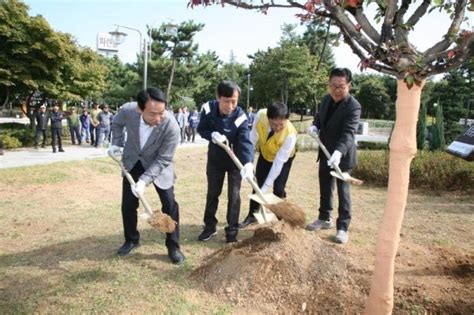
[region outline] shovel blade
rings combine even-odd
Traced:
[[[262,224],[274,221],[278,221],[278,218],[269,210],[265,207],[265,205],[268,201],[268,204],[276,204],[283,201],[283,200],[272,193],[265,193],[264,195],[265,201],[259,196],[257,194],[253,194],[249,196],[250,198],[251,199],[255,201],[261,205],[261,209],[258,212],[254,213],[255,219],[256,217],[258,224]]]
[[[262,206],[260,210],[254,213],[254,216],[259,224],[262,224],[274,221],[278,221],[278,219],[273,213],[269,211],[263,206]]]

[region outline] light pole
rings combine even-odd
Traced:
[[[247,111],[250,106],[249,99],[250,101],[250,88],[251,90],[250,83],[251,73],[248,73],[247,76],[248,81],[247,84],[248,84],[247,89]]]
[[[114,31],[108,33],[114,37],[114,41],[118,44],[123,43],[127,34],[119,31],[119,28],[123,28],[135,31],[139,33],[140,38],[139,53],[142,54],[142,42],[144,47],[143,52],[144,65],[143,82],[143,88],[146,89],[147,87],[148,58],[148,45],[150,45],[150,52],[152,45],[153,39],[151,36],[151,27],[147,34],[150,38],[149,42],[146,37],[144,39],[140,30],[122,25],[114,24],[118,28]],[[172,36],[176,36],[177,32],[177,25],[170,23],[165,25],[166,30],[166,34]],[[156,21],[151,24],[153,25]]]
[[[148,88],[147,87],[147,74],[148,52],[148,47],[146,38],[144,39],[143,39],[141,31],[137,29],[121,25],[115,24],[114,25],[118,28],[114,31],[108,32],[114,37],[114,41],[118,44],[119,44],[123,43],[127,34],[119,31],[119,28],[123,28],[138,32],[140,37],[139,50],[139,54],[142,54],[142,42],[144,46],[143,58],[144,60],[143,86],[144,89]]]

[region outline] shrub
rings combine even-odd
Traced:
[[[362,141],[358,141],[357,144],[358,151],[359,150],[387,150],[388,148],[388,143],[379,143]]]
[[[0,129],[2,134],[7,135],[12,138],[14,138],[20,142],[20,145],[16,146],[15,148],[23,146],[28,146],[33,144],[34,140],[34,132],[29,125],[18,123],[5,123],[0,125]]]
[[[412,161],[410,169],[410,188],[426,189],[433,191],[456,191],[468,194],[474,193],[474,164],[468,162],[448,154],[442,151],[436,151],[432,152],[426,151],[419,151],[417,155]],[[388,151],[359,151],[358,163],[353,173],[354,177],[359,178],[370,184],[382,186],[386,186],[388,182],[388,162],[389,158]]]
[[[8,133],[3,132],[5,133],[0,134],[0,138],[3,144],[3,147],[6,149],[15,149],[21,147],[21,142],[15,137],[14,137]]]

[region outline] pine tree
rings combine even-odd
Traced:
[[[427,109],[426,102],[421,103],[420,113],[418,118],[417,127],[417,147],[419,150],[423,150],[424,148],[425,141],[426,137],[426,123]]]

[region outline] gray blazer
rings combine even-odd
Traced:
[[[120,147],[123,143],[125,127],[127,132],[122,159],[125,168],[130,171],[139,160],[146,171],[139,178],[148,184],[152,182],[162,189],[167,189],[173,186],[175,178],[174,166],[172,161],[177,147],[180,141],[180,129],[173,115],[166,112],[165,118],[159,125],[154,128],[143,149],[140,149],[140,139],[139,134],[141,115],[135,101],[122,106],[122,108],[115,116],[112,123],[112,144]]]

